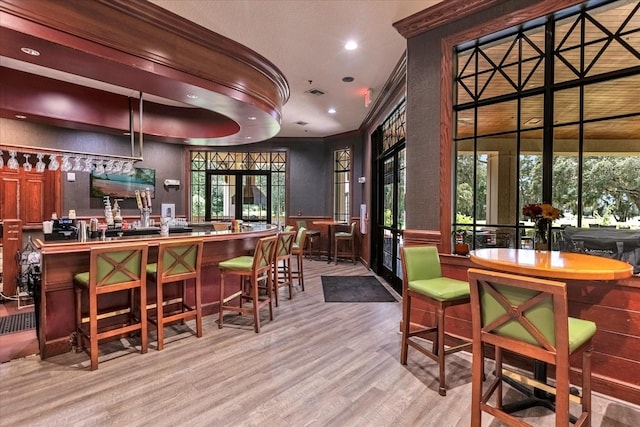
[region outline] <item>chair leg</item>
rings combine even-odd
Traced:
[[[219,309],[219,319],[218,326],[220,330],[223,326],[223,313],[224,297],[224,293],[225,275],[222,271],[220,274],[220,288]]]
[[[90,339],[90,350],[91,370],[96,370],[98,367],[98,341],[97,336],[98,332],[97,321],[97,304],[96,295],[91,295],[90,291],[89,300],[89,307],[90,325],[89,329]]]
[[[75,300],[76,304],[75,308],[76,312],[76,352],[81,352],[84,347],[84,341],[81,330],[82,324],[82,312],[81,308],[82,298],[82,289],[77,287],[75,289],[75,295],[76,299]]]
[[[148,349],[148,328],[147,297],[147,290],[145,286],[141,286],[139,294],[140,296],[139,304],[140,314],[140,323],[141,345],[141,353],[143,354],[147,353]]]
[[[156,302],[157,300],[156,309],[157,349],[160,351],[164,349],[164,329],[163,294],[163,284],[159,280],[156,284]]]
[[[438,305],[437,310],[437,325],[438,347],[437,351],[439,368],[439,394],[442,396],[446,396],[445,357],[445,343],[444,334],[445,330],[444,325],[444,317],[445,311],[443,305]]]
[[[253,308],[254,324],[254,332],[259,333],[260,326],[259,305],[258,297],[259,297],[258,283],[258,279],[254,276],[252,279],[252,287],[251,291]]]
[[[482,343],[474,341],[472,353],[473,354],[472,365],[472,390],[471,413],[471,427],[480,427],[482,414],[481,413],[482,386],[483,369],[482,366],[483,362],[483,358],[478,356],[482,353]]]
[[[272,285],[275,295],[274,294],[275,301],[275,306],[279,308],[279,267],[277,261],[276,261],[273,274],[273,287]]]
[[[402,365],[406,365],[407,363],[408,343],[408,339],[410,328],[411,297],[407,291],[405,296],[403,294],[403,313],[402,318],[403,322],[401,344],[401,353],[400,360]]]
[[[582,412],[586,414],[584,426],[589,427],[591,426],[591,421],[592,417],[591,412],[591,362],[592,346],[590,346],[584,350],[582,360],[582,397],[581,401],[582,405]]]
[[[297,263],[298,273],[297,278],[298,276],[298,282],[300,286],[302,291],[304,291],[304,281],[303,266],[303,262],[302,253],[298,253],[297,256]]]
[[[285,269],[285,274],[287,275],[288,281],[289,295],[289,299],[292,299],[293,291],[293,282],[291,268],[291,259],[289,258],[284,261]]]
[[[201,282],[198,278],[194,283],[195,289],[195,297],[196,319],[196,335],[199,339],[203,334],[202,315],[202,305],[201,286]]]

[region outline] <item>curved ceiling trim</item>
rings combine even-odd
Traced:
[[[234,145],[260,141],[275,136],[280,128],[282,105],[288,100],[289,90],[285,77],[267,60],[243,46],[174,15],[152,4],[138,0],[117,0],[106,2],[101,0],[53,2],[37,1],[1,0],[0,5],[0,29],[3,42],[0,51],[2,55],[173,100],[218,113],[236,122],[240,130],[232,135],[219,138],[195,138],[187,143],[213,145]],[[26,58],[20,53],[21,43],[34,43],[46,52],[38,57]],[[206,33],[210,36],[207,45],[203,44]],[[119,31],[133,26],[137,31]],[[189,37],[184,36],[192,31],[193,35]]]

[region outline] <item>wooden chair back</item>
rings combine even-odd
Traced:
[[[253,269],[254,274],[260,274],[271,268],[274,252],[276,248],[278,236],[272,236],[268,237],[262,238],[257,242],[253,258],[252,271]]]
[[[200,280],[203,246],[203,240],[200,238],[189,238],[169,241],[164,241],[159,244],[157,271],[157,280],[163,283],[193,279]]]
[[[290,231],[286,232],[278,233],[278,237],[276,249],[274,253],[274,262],[290,257],[293,244],[297,233],[294,231]]]
[[[474,341],[486,343],[542,361],[556,365],[558,370],[568,370],[569,345],[568,338],[568,317],[566,284],[561,282],[476,269],[470,269],[468,273],[470,288]]]
[[[90,294],[99,294],[113,292],[120,290],[146,286],[146,268],[148,253],[148,244],[121,245],[108,244],[92,247],[90,257],[90,265],[89,288]]]

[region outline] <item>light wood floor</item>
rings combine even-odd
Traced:
[[[306,291],[296,293],[291,301],[283,299],[272,323],[264,310],[261,334],[255,334],[248,316],[226,316],[234,324],[218,329],[215,316],[205,317],[204,337],[197,339],[180,325],[162,352],[155,351],[155,341],[146,355],[135,353],[136,349],[113,345],[103,349],[117,352],[101,356],[99,370],[88,371],[88,357],[84,354],[69,353],[42,361],[36,355],[0,364],[0,426],[40,425],[45,426],[95,425],[100,426],[226,426],[469,426],[470,356],[460,352],[448,358],[448,396],[438,396],[436,364],[410,349],[408,366],[399,364],[401,303],[324,303],[320,275],[352,275],[373,274],[360,265],[342,263],[337,266],[318,261],[305,260]],[[593,426],[640,426],[640,408],[595,394]],[[525,420],[539,426],[553,425],[553,416],[545,410],[530,410]],[[485,415],[484,426],[500,426],[498,422]],[[507,396],[517,398],[517,393],[511,389]]]

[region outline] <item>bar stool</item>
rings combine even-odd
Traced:
[[[322,233],[318,230],[312,230],[307,227],[306,221],[302,220],[297,220],[296,223],[298,229],[303,228],[307,229],[305,241],[306,255],[310,258],[315,250],[318,259],[320,255],[320,249],[322,246]]]
[[[509,425],[516,426],[530,425],[506,412],[502,400],[502,387],[503,377],[508,377],[555,395],[556,426],[568,426],[570,419],[570,400],[581,405],[581,413],[575,422],[575,426],[591,425],[591,340],[596,331],[596,324],[590,321],[568,317],[567,288],[566,283],[510,274],[474,269],[469,269],[468,273],[470,289],[473,337],[473,359],[471,425],[477,427],[481,425],[482,410]],[[516,354],[535,359],[537,363],[555,364],[555,387],[531,378],[514,373],[502,368],[502,355],[503,349]],[[496,377],[486,392],[482,393],[483,343],[492,344],[495,349]],[[582,397],[570,395],[570,355],[582,353]],[[495,407],[487,402],[496,391]]]
[[[165,325],[179,321],[186,321],[196,318],[196,337],[202,337],[201,280],[201,269],[203,246],[203,241],[200,237],[159,242],[158,257],[158,262],[146,265],[147,280],[156,284],[156,296],[155,303],[147,304],[147,310],[155,309],[155,316],[148,314],[148,321],[156,325],[157,333],[158,350],[164,350],[164,329]],[[165,299],[165,286],[181,281],[181,296],[173,299]],[[187,280],[194,280],[194,307],[187,304]]]
[[[278,236],[272,236],[259,239],[257,243],[253,256],[242,256],[227,260],[219,263],[220,275],[220,289],[219,328],[223,327],[224,310],[242,313],[252,313],[254,317],[254,331],[259,334],[260,324],[259,310],[267,304],[269,308],[269,318],[273,320],[272,292],[273,288],[273,273],[272,269],[273,253],[276,247]],[[240,290],[225,297],[225,282],[228,275],[236,275],[240,277]],[[260,282],[266,280],[266,296],[261,299],[259,295]],[[238,305],[226,304],[237,297],[239,301]],[[251,301],[252,307],[244,307],[244,300]]]
[[[96,370],[98,366],[98,345],[100,341],[137,331],[141,333],[141,353],[146,353],[148,348],[146,298],[146,268],[148,252],[148,244],[105,244],[91,248],[89,272],[78,273],[74,277],[76,324],[76,343],[79,349],[84,349],[84,342],[86,338],[90,344],[89,353],[91,364],[91,370]],[[99,301],[101,296],[118,292],[128,292],[128,307],[107,312],[99,310]],[[86,292],[88,301],[88,318],[83,317],[82,302],[82,296]],[[126,314],[128,318],[125,324],[115,321],[116,317],[121,317]],[[139,289],[139,301],[135,300],[135,289]],[[134,316],[135,308],[139,308],[139,319]]]
[[[292,272],[292,279],[297,280],[300,287],[303,292],[304,290],[304,283],[303,262],[304,246],[306,241],[306,237],[307,229],[303,227],[299,228],[297,233],[296,238],[292,246],[292,255],[295,255],[297,263],[297,270]]]
[[[277,308],[279,305],[279,287],[288,287],[289,293],[289,299],[292,299],[293,291],[293,284],[291,263],[292,249],[293,243],[296,235],[295,231],[279,233],[276,248],[274,255],[273,265],[274,277],[273,281],[275,297],[275,304]]]
[[[439,395],[446,396],[445,355],[471,348],[471,343],[445,332],[445,312],[448,307],[470,303],[469,284],[466,282],[442,276],[438,252],[436,246],[411,246],[401,248],[401,258],[403,273],[403,312],[402,323],[401,364],[406,365],[409,345],[439,364]],[[435,307],[435,326],[411,330],[410,325],[410,317],[413,299],[425,302]],[[432,349],[429,350],[417,341],[410,339],[415,336],[422,338],[433,332]],[[465,343],[445,349],[445,337],[453,338]]]
[[[334,239],[335,261],[337,265],[339,257],[350,257],[354,265],[356,263],[355,252],[356,254],[355,241],[355,229],[356,223],[352,221],[348,232],[334,232]],[[347,243],[349,244],[350,251],[340,251],[340,242]]]

